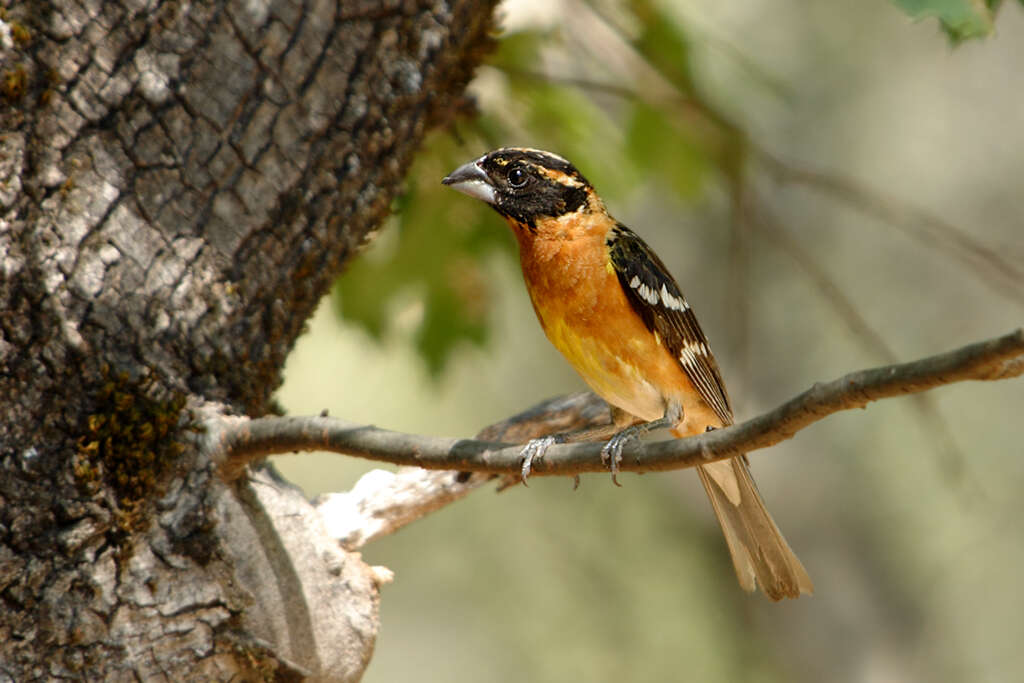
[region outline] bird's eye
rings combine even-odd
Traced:
[[[515,166],[508,171],[507,176],[508,181],[511,187],[516,188],[520,188],[526,185],[528,178],[526,171],[521,166]]]

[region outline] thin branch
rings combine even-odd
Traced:
[[[1002,254],[998,249],[988,246],[965,230],[932,213],[863,185],[848,177],[806,169],[781,160],[763,149],[752,146],[752,150],[770,174],[780,182],[803,185],[827,194],[900,230],[923,245],[942,251],[968,268],[993,291],[1020,304],[1024,304],[1024,289],[1020,286],[1024,278],[1024,268]]]
[[[728,325],[736,371],[734,376],[747,384],[752,375],[751,340],[751,302],[753,298],[750,288],[752,277],[752,245],[757,223],[752,220],[752,205],[754,198],[749,191],[747,179],[742,173],[729,180],[732,201],[729,220],[730,232],[728,257],[729,275],[727,298],[733,304],[727,308],[731,314]],[[748,394],[742,383],[737,389],[735,379],[731,391],[732,397]]]
[[[835,412],[862,407],[875,400],[916,393],[958,381],[1006,379],[1024,374],[1024,328],[1012,333],[916,361],[854,372],[828,383],[818,384],[775,409],[743,423],[689,438],[627,445],[620,468],[625,471],[650,471],[680,469],[732,457],[789,439],[801,429]],[[394,464],[426,468],[506,474],[519,472],[521,446],[475,440],[407,434],[325,417],[268,417],[253,419],[215,419],[207,423],[207,447],[212,449],[227,479],[237,477],[246,463],[268,455],[299,451],[326,450]],[[533,467],[533,475],[572,475],[605,470],[601,457],[601,444],[583,443],[553,446]]]
[[[348,550],[356,550],[380,536],[392,533],[398,529],[466,496],[474,490],[493,480],[497,475],[484,472],[433,471],[409,467],[400,469],[396,472],[375,469],[362,476],[350,491],[321,495],[314,503],[330,535]],[[556,432],[585,429],[610,423],[610,415],[607,405],[593,394],[579,393],[546,401],[522,413],[481,430],[476,438],[481,440],[522,442]],[[520,483],[517,475],[506,478],[505,486]]]
[[[540,82],[573,87],[586,91],[644,103],[658,107],[671,106],[676,108],[679,114],[691,115],[688,123],[694,126],[697,122],[694,116],[710,123],[725,133],[746,140],[746,134],[740,127],[732,122],[701,99],[681,92],[674,87],[670,93],[644,91],[636,88],[604,81],[597,81],[587,78],[555,74],[503,64],[490,65],[502,72],[508,77],[526,82]]]
[[[864,317],[846,293],[788,231],[779,222],[768,207],[758,200],[755,214],[759,234],[769,239],[772,244],[789,255],[815,285],[818,293],[827,300],[836,314],[842,319],[853,336],[881,360],[888,363],[896,363],[899,357],[882,334],[876,331]],[[949,479],[960,479],[966,472],[966,454],[960,449],[947,421],[943,419],[933,399],[929,394],[921,393],[912,397],[912,403],[924,423],[925,433],[932,441],[937,451],[944,454],[937,461],[943,474]]]

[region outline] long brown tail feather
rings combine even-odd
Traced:
[[[777,601],[785,597],[795,598],[802,594],[813,594],[813,584],[801,562],[792,551],[766,509],[750,474],[744,458],[735,458],[730,460],[697,467],[698,473],[723,531],[740,585],[747,591],[754,591],[756,582],[770,599]],[[735,494],[739,492],[738,502]]]

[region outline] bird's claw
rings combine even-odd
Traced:
[[[612,436],[603,447],[601,452],[602,462],[610,469],[613,483],[617,486],[621,486],[617,479],[617,475],[619,471],[619,464],[622,460],[622,450],[626,443],[635,438],[635,435],[627,429],[620,432]]]
[[[530,475],[534,460],[541,458],[550,447],[558,442],[555,436],[547,436],[538,438],[531,439],[521,451],[521,464],[520,477],[524,486],[527,486],[527,480]]]

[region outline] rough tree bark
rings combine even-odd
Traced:
[[[267,2],[58,0],[54,2],[15,2],[0,12],[0,552],[0,680],[46,678],[195,680],[307,677],[356,681],[372,653],[377,626],[377,584],[387,577],[330,543],[303,497],[264,473],[232,487],[222,483],[197,449],[200,415],[269,413],[283,360],[313,309],[343,265],[386,215],[408,162],[427,128],[444,123],[458,108],[473,67],[490,47],[492,1],[479,0]]]

